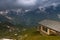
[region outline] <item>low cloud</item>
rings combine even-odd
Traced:
[[[16,1],[18,5],[30,6],[31,6],[35,5],[37,0],[18,0]]]
[[[60,20],[60,14],[57,14],[57,15]]]
[[[24,7],[27,6],[29,7],[34,6],[32,7],[38,6],[47,7],[53,5],[54,6],[58,6],[56,5],[60,4],[60,0],[0,0],[0,8],[4,8],[2,9],[6,8],[10,8],[8,7],[13,8],[17,6],[17,7],[20,6],[18,7],[22,6]]]
[[[8,19],[11,20],[13,20],[13,18],[8,16],[4,16]]]

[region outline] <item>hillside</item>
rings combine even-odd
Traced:
[[[12,24],[6,21],[5,22],[1,22],[0,25],[0,38],[5,38],[3,37],[12,38],[10,37],[14,35],[12,34],[15,34],[17,30],[16,31],[17,28]]]
[[[49,36],[40,34],[40,32],[38,32],[36,27],[26,28],[21,28],[17,26],[16,28],[13,24],[12,24],[8,22],[4,22],[0,23],[0,30],[1,34],[0,32],[0,38],[11,38],[19,40],[60,40],[60,36]],[[19,30],[16,29],[19,28]],[[7,25],[8,25],[8,26],[7,27]],[[10,26],[10,27],[9,28],[9,26]],[[11,29],[12,28],[14,29]],[[9,30],[10,29],[12,30]]]
[[[29,28],[31,29],[27,29],[27,30],[22,32],[22,35],[18,35],[17,38],[18,36],[18,40],[60,40],[60,36],[50,36],[39,34],[41,33],[35,30],[37,29],[33,28]]]
[[[13,19],[12,20],[11,22],[14,24],[20,24],[24,26],[30,26],[28,27],[33,26],[37,26],[39,21],[43,20],[44,19],[51,19],[60,21],[60,17],[59,19],[60,15],[59,17],[60,13],[60,4],[55,7],[53,6],[52,5],[48,7],[40,8],[39,7],[33,10],[29,10],[25,11],[27,10],[21,8],[17,9],[13,9],[9,10],[9,12],[5,15],[7,16]]]

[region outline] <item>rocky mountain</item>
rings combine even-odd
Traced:
[[[37,23],[44,19],[48,19],[59,20],[60,22],[60,5],[59,5],[55,7],[53,6],[46,7],[42,8],[37,8],[33,10],[29,10],[19,9],[8,10],[10,11],[6,14],[8,15],[4,15],[8,17],[7,18],[11,19],[11,22],[14,24],[20,24],[24,26],[37,26],[39,24]],[[2,19],[1,18],[1,20],[2,20]]]
[[[2,22],[11,21],[8,19],[4,16],[0,14],[0,22]]]

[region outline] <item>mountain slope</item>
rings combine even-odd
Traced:
[[[17,10],[15,9],[12,11],[11,9],[6,16],[8,16],[12,18],[13,19],[12,22],[14,24],[20,24],[24,26],[31,26],[29,27],[33,26],[37,26],[39,24],[37,23],[44,19],[51,19],[60,21],[60,15],[59,17],[60,13],[60,5],[59,5],[55,7],[53,6],[45,7],[44,9],[46,9],[42,11],[41,9],[37,8],[33,10],[27,11],[23,9],[20,9],[17,13]],[[15,11],[14,12],[14,10],[15,10]],[[42,9],[43,9],[43,8],[42,8]]]

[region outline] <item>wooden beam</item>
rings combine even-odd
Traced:
[[[50,35],[50,29],[48,27],[48,30],[47,34]]]

